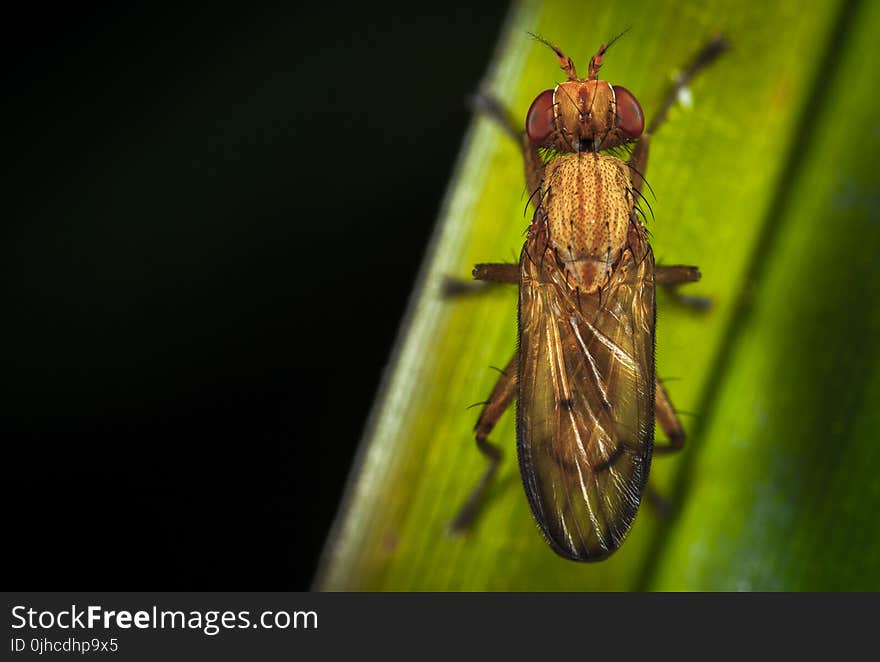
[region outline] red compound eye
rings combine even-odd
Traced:
[[[553,102],[554,90],[546,90],[537,96],[531,105],[527,114],[526,121],[526,130],[529,140],[535,144],[540,145],[544,143],[555,130],[555,123]]]
[[[644,117],[642,109],[639,103],[633,94],[625,88],[620,86],[613,86],[616,101],[617,127],[628,136],[632,138],[638,138],[642,133],[644,129]]]

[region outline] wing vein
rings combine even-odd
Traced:
[[[631,371],[635,372],[636,367],[634,361],[612,340],[603,333],[588,320],[582,316],[582,321],[588,326],[590,330],[603,345],[611,352],[612,356],[618,360],[622,365]]]

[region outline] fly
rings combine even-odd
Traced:
[[[518,284],[518,349],[494,387],[475,425],[476,444],[490,462],[482,479],[452,525],[462,531],[470,525],[501,460],[500,449],[487,438],[502,414],[516,398],[517,455],[530,507],[550,547],[562,557],[577,561],[602,561],[619,548],[634,519],[646,486],[653,453],[682,449],[685,433],[655,372],[655,286],[674,286],[700,279],[696,266],[656,266],[647,233],[638,213],[650,139],[693,76],[728,47],[720,37],[709,43],[672,87],[662,108],[647,128],[640,103],[631,91],[598,78],[607,47],[604,43],[589,61],[587,78],[579,78],[572,60],[555,45],[540,40],[553,50],[568,80],[539,94],[532,103],[521,132],[494,101],[483,99],[484,111],[498,119],[522,146],[528,187],[535,211],[518,264],[477,264],[472,273],[477,280]],[[654,445],[655,419],[670,440],[668,444]],[[626,162],[617,156],[631,146]]]

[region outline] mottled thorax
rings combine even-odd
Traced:
[[[596,153],[576,153],[558,157],[548,163],[542,188],[541,206],[539,216],[545,225],[543,231],[547,233],[547,245],[565,271],[569,284],[585,293],[595,292],[605,285],[626,244],[631,211],[634,205],[630,179],[626,165],[616,158]]]

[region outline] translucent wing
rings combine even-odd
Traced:
[[[538,239],[530,238],[522,253],[519,313],[520,354],[517,408],[517,447],[523,479],[532,510],[551,546],[561,555],[574,560],[593,561],[605,558],[619,547],[636,514],[649,471],[653,442],[654,416],[654,335],[655,313],[653,256],[640,227],[633,227],[629,242],[603,291],[584,295],[566,284],[565,275],[550,254],[539,260]]]

